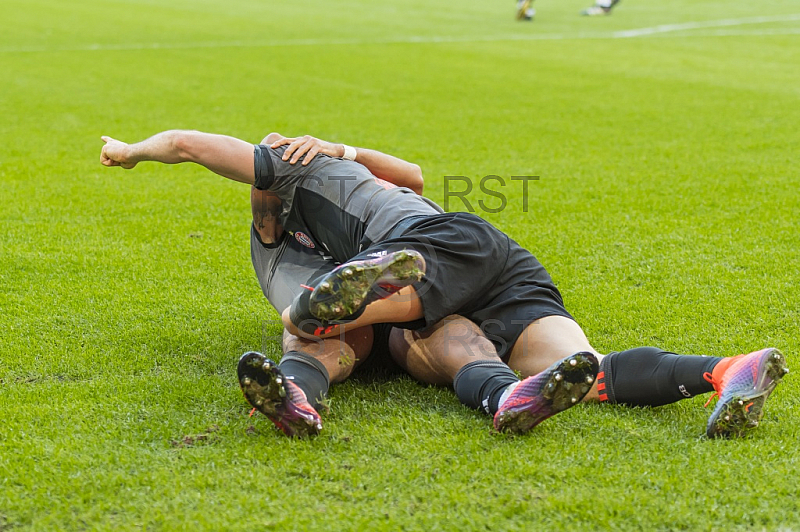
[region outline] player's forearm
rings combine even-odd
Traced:
[[[128,145],[125,156],[126,162],[135,164],[148,161],[169,164],[174,164],[192,161],[191,157],[189,153],[185,148],[187,143],[185,138],[189,132],[174,130],[159,133],[143,141]]]
[[[190,162],[198,164],[220,175],[236,181],[253,184],[255,180],[254,166],[253,145],[242,140],[228,136],[192,131],[171,130],[157,134],[141,142],[129,145],[109,137],[102,137],[106,144],[101,151],[101,163],[107,166],[121,166],[125,168],[133,168],[140,162],[150,161],[171,164]]]
[[[424,182],[421,170],[419,166],[390,155],[374,150],[363,148],[357,148],[356,161],[365,166],[375,176],[390,182],[398,186],[409,188],[419,194],[422,194]]]

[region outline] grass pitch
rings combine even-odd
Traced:
[[[791,374],[771,397],[762,427],[745,441],[706,441],[703,397],[654,410],[582,405],[548,421],[523,438],[492,434],[488,417],[461,407],[449,390],[423,387],[406,378],[360,378],[334,388],[323,434],[313,441],[289,441],[262,418],[249,418],[235,379],[235,361],[246,349],[278,354],[276,316],[262,297],[248,261],[249,191],[197,168],[144,165],[131,172],[99,166],[100,134],[135,141],[167,128],[192,128],[234,135],[256,142],[272,130],[374,147],[419,163],[425,171],[428,197],[445,202],[445,176],[465,176],[476,184],[467,200],[482,214],[534,252],[550,270],[572,311],[600,352],[651,344],[682,353],[733,355],[766,346],[780,347],[798,370],[798,160],[800,10],[795,1],[624,0],[610,18],[586,19],[576,15],[588,2],[537,0],[537,21],[517,24],[510,1],[321,2],[5,0],[0,8],[0,284],[0,530],[281,529],[792,530],[800,528],[797,379]],[[506,208],[493,214],[502,202],[476,185],[486,175],[500,175]],[[519,175],[533,175],[525,210]],[[460,199],[449,197],[451,211],[467,209]]]

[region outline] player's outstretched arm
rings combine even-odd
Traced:
[[[128,144],[106,136],[101,137],[105,143],[101,152],[101,164],[108,166],[118,166],[128,169],[135,167],[140,162],[151,161],[169,164],[188,162],[199,164],[220,175],[236,181],[253,184],[255,180],[253,145],[234,137],[191,131],[172,130],[163,132],[138,143]]]
[[[418,165],[378,151],[364,148],[355,148],[355,161],[363,165],[375,176],[398,186],[409,188],[418,194],[423,194],[424,182],[421,170]],[[274,132],[265,138],[263,143],[271,142],[269,147],[273,148],[288,145],[282,159],[293,164],[297,163],[301,157],[305,155],[302,165],[306,165],[319,153],[335,157],[345,157],[345,145],[332,143],[308,135],[294,138],[287,138]]]

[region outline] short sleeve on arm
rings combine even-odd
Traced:
[[[255,145],[254,154],[255,188],[262,190],[268,190],[273,186],[275,179],[275,172],[272,157],[273,150],[270,150],[267,146],[259,145]]]

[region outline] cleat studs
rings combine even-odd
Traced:
[[[325,281],[321,283],[320,282],[319,288],[321,292],[329,292],[331,289],[331,285],[329,282]]]
[[[245,386],[245,387],[250,385],[252,381],[251,380],[249,377],[246,377],[242,379],[242,385]]]
[[[784,367],[786,368],[783,368],[783,372],[784,374],[788,374],[790,371],[788,367]]]
[[[315,426],[315,427],[318,431],[322,429],[322,427],[321,423],[317,423]]]
[[[278,390],[278,393],[281,398],[284,398],[286,395],[286,391],[284,387],[280,387]]]
[[[270,365],[270,364],[267,360],[262,366],[262,370],[266,372],[269,372],[271,368]]]
[[[778,360],[782,359],[781,358],[781,355],[777,353],[774,353],[773,355],[773,359]]]
[[[739,400],[738,403],[739,406],[744,406],[744,402],[743,400]]]
[[[360,273],[364,271],[364,269],[362,266],[358,266],[354,268],[356,273]]]
[[[262,398],[259,398],[255,400],[255,402],[256,406],[260,406],[263,405],[263,401],[264,402]]]
[[[590,375],[587,375],[585,380],[586,384],[593,384],[594,382],[594,377]]]
[[[283,383],[283,381],[281,377],[276,377],[275,381],[278,386],[281,386]]]
[[[730,421],[731,417],[730,415],[725,415],[723,419],[726,421]]]
[[[345,268],[342,272],[342,276],[346,278],[351,278],[354,273],[353,269],[349,268]]]
[[[577,366],[578,362],[577,360],[573,358],[569,362],[570,366],[574,366],[573,367]]]
[[[578,398],[576,397],[572,397],[571,399],[571,403],[574,404],[576,404],[578,402]]]
[[[558,373],[555,373],[553,377],[556,382],[559,382],[563,380],[563,378],[562,374]]]
[[[759,425],[759,421],[757,420],[751,420],[747,423],[748,427],[756,427]]]
[[[333,313],[338,314],[342,312],[342,308],[340,305],[336,305],[331,308]]]

